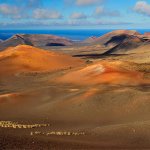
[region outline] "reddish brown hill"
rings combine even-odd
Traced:
[[[65,83],[71,83],[79,85],[87,85],[106,84],[120,84],[134,85],[141,84],[150,83],[150,80],[144,79],[144,73],[141,72],[139,68],[138,64],[134,63],[119,61],[101,61],[83,68],[69,73],[60,78],[59,81]]]
[[[150,36],[150,32],[146,32],[145,34],[144,32],[144,36]]]
[[[4,51],[0,52],[0,64],[1,68],[0,71],[0,75],[6,75],[14,73],[24,72],[35,71],[55,71],[59,69],[64,69],[81,65],[83,62],[83,61],[77,58],[74,58],[70,56],[58,53],[47,51],[30,46],[24,45],[20,45],[20,46],[9,48]]]

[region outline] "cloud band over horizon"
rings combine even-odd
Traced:
[[[13,2],[10,0],[0,0],[0,29],[7,29],[15,28],[17,29],[22,28],[26,29],[31,28],[72,28],[104,28],[105,25],[107,29],[108,28],[148,28],[148,24],[150,23],[150,0],[132,0],[132,3],[130,0],[126,0],[115,2],[112,0],[63,0],[57,1],[51,0],[25,0],[27,1],[21,0],[14,0]],[[145,22],[142,21],[145,20]]]

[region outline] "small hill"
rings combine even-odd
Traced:
[[[20,45],[16,47],[11,47],[1,52],[0,53],[0,64],[1,68],[0,71],[0,75],[10,75],[16,73],[24,72],[37,71],[56,71],[60,69],[64,69],[81,65],[83,62],[83,61],[77,58],[74,58],[70,56],[54,52],[47,51],[37,48],[30,46],[24,45]]]
[[[145,34],[144,32],[144,36],[146,36],[150,37],[150,32],[146,32]]]
[[[146,79],[144,79],[144,75],[143,71],[145,71],[143,67],[143,66],[138,65],[137,63],[133,63],[124,61],[101,61],[83,68],[75,71],[70,72],[59,79],[58,81],[65,83],[71,83],[79,85],[89,85],[108,84],[131,85],[136,85],[141,84],[150,83],[150,80]]]
[[[0,50],[3,50],[9,47],[16,46],[22,44],[33,46],[39,47],[48,46],[68,46],[72,45],[72,41],[68,39],[61,37],[52,35],[40,34],[18,34],[16,35],[15,35],[9,39],[0,44]]]

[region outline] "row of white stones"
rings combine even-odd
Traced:
[[[3,128],[24,128],[28,129],[42,127],[46,127],[50,125],[48,124],[31,124],[33,125],[25,124],[27,125],[23,124],[20,124],[16,122],[8,121],[0,121],[0,127]]]
[[[85,132],[76,132],[62,131],[52,131],[44,133],[45,132],[36,131],[35,132],[31,132],[30,134],[31,136],[36,135],[44,135],[48,136],[51,135],[64,136],[76,136],[85,135]]]

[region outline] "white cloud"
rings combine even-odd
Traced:
[[[69,17],[72,19],[86,19],[87,17],[84,13],[80,13],[76,12],[74,13]]]
[[[57,11],[53,11],[55,10],[51,11],[53,10],[43,9],[35,9],[33,12],[33,18],[38,19],[58,19],[62,18],[62,15]]]
[[[27,12],[27,7],[18,7],[13,5],[9,5],[5,3],[1,4],[0,5],[0,15],[2,18],[19,19],[28,19],[26,18],[35,19],[58,19],[62,18],[62,16],[58,11],[45,9],[30,9],[32,11],[28,11]],[[27,1],[35,4],[35,0],[29,0]],[[29,7],[28,9],[29,10]]]
[[[15,6],[11,6],[7,4],[0,4],[0,14],[5,15],[17,15],[19,12],[19,8],[18,8]]]
[[[76,0],[76,4],[79,6],[84,6],[91,5],[99,3],[100,3],[104,0]]]
[[[107,26],[111,26],[111,25],[115,27],[115,26],[122,25],[130,25],[134,23],[128,22],[123,22],[111,21],[99,20],[92,22],[94,21],[84,20],[85,21],[80,20],[76,20],[60,21],[52,21],[46,20],[48,21],[39,20],[35,20],[37,21],[32,21],[28,22],[30,21],[24,22],[17,21],[9,22],[0,22],[1,29],[2,28],[24,28],[22,27],[27,28],[33,27],[38,28],[39,26],[39,28],[43,27],[48,28],[53,27],[57,28],[58,26],[58,28],[63,27],[61,28],[66,27],[83,27],[87,26],[92,27],[93,25],[93,27],[97,26],[100,27]]]
[[[104,12],[104,8],[100,6],[95,9],[95,14],[98,15],[103,13]]]
[[[137,13],[143,14],[149,16],[150,16],[150,4],[149,4],[145,1],[138,1],[135,6],[134,9]]]
[[[121,15],[119,11],[114,11],[116,10],[111,11],[113,10],[108,10],[105,8],[101,6],[100,6],[96,8],[93,14],[94,17],[107,16],[115,17],[119,17]]]
[[[5,4],[4,2],[4,4],[0,4],[0,15],[4,18],[19,19],[26,18],[27,17],[27,13],[23,13],[22,11],[24,11],[20,8],[12,5]]]

